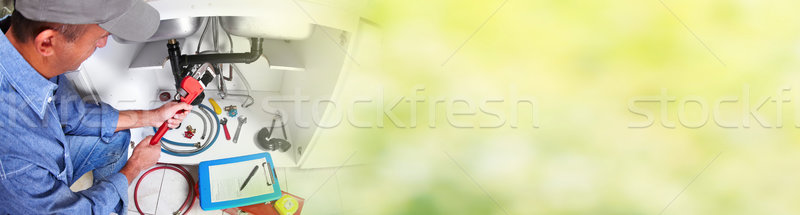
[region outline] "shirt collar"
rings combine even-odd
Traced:
[[[27,62],[10,42],[4,34],[0,34],[0,71],[0,75],[5,76],[8,81],[11,85],[21,96],[26,102],[38,115],[40,119],[43,119],[47,103],[52,100],[53,91],[57,88],[57,85],[44,77],[40,74]]]

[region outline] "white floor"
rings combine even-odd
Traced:
[[[348,192],[341,190],[341,179],[356,177],[351,171],[359,167],[344,167],[342,168],[304,169],[294,168],[278,168],[276,172],[280,183],[281,189],[305,199],[305,205],[301,213],[305,215],[350,214],[357,208],[354,203],[345,198]],[[140,207],[145,214],[172,214],[184,202],[188,189],[187,184],[181,175],[173,171],[157,170],[146,177],[140,186],[138,196]],[[71,188],[76,191],[85,189],[91,186],[91,171],[79,179]],[[194,205],[189,214],[207,214],[222,215],[227,214],[219,210],[213,211],[203,211],[199,206],[199,202],[195,201]],[[138,214],[133,199],[133,192],[135,181],[129,188],[129,201],[128,214]],[[197,166],[185,166],[192,174],[196,181]]]

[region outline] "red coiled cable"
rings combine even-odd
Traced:
[[[176,212],[181,212],[186,206],[186,210],[181,214],[187,214],[193,206],[194,200],[197,195],[196,185],[193,178],[187,170],[181,166],[177,165],[167,164],[162,164],[162,166],[158,166],[150,169],[140,176],[136,183],[134,190],[134,203],[136,208],[139,213],[144,214],[140,208],[138,201],[138,189],[141,182],[147,175],[156,170],[165,169],[172,170],[181,174],[185,179],[189,187],[189,192],[186,199],[181,206]]]

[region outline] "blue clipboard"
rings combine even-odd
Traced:
[[[270,154],[265,152],[256,154],[230,158],[200,162],[198,175],[199,181],[200,206],[204,210],[216,210],[251,205],[279,199],[282,195],[273,163]]]

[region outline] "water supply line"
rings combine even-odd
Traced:
[[[232,63],[229,63],[228,77],[224,77],[224,72],[221,64],[215,64],[215,70],[218,71],[218,80],[217,87],[219,91],[218,95],[221,99],[225,99],[228,96],[243,97],[245,98],[241,105],[242,107],[246,108],[254,104],[254,99],[251,95],[252,89],[248,81],[236,65]],[[196,54],[203,54],[220,53],[219,46],[219,17],[214,17],[212,18],[206,18],[205,25],[201,34],[197,46]],[[225,81],[233,81],[233,74],[234,70],[240,77],[246,88],[246,94],[228,93]],[[211,27],[213,47],[213,50],[200,51],[203,41],[210,27]],[[229,53],[233,53],[233,41],[229,32],[223,31],[229,42]]]

